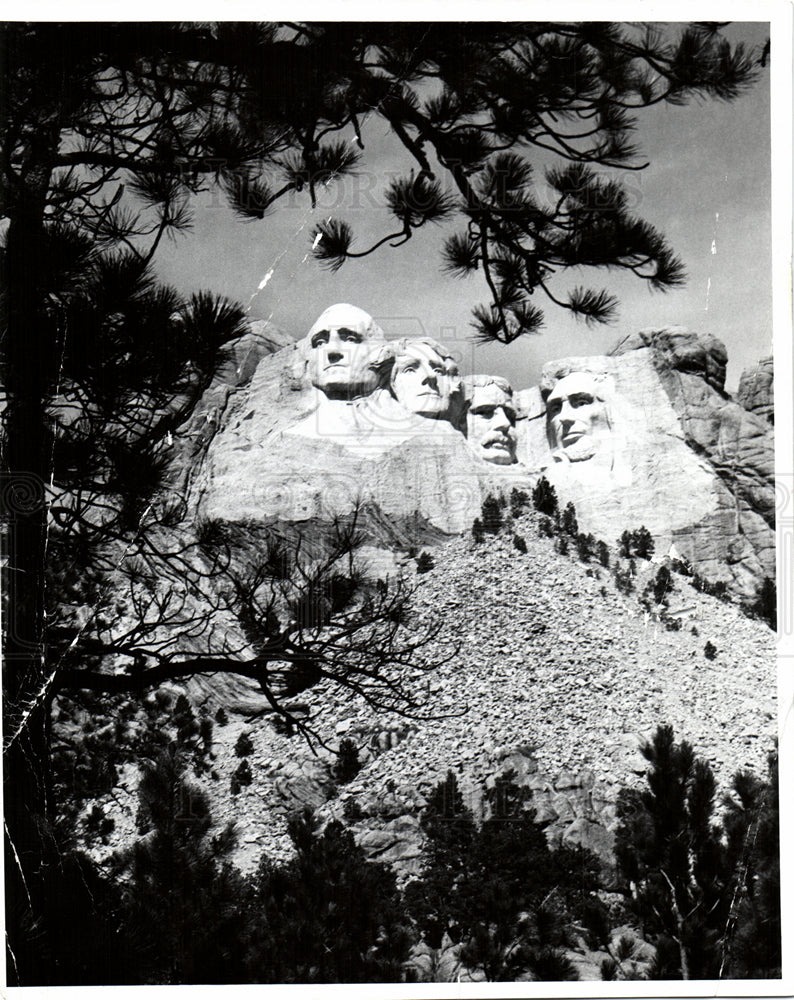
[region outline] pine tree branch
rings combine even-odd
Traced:
[[[674,887],[666,872],[662,868],[658,869],[668,885],[670,893],[671,907],[677,925],[678,936],[674,936],[675,941],[679,947],[679,954],[682,978],[684,980],[690,980],[688,956],[683,941],[683,930],[684,920],[681,915],[677,901]]]

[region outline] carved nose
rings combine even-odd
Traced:
[[[435,373],[431,371],[428,371],[423,380],[423,385],[428,385],[434,388],[437,388],[437,377]]]
[[[329,361],[333,362],[337,362],[343,358],[342,352],[337,349],[330,349],[327,354]]]
[[[509,421],[505,412],[502,408],[498,408],[494,413],[491,423],[493,429],[502,430],[506,430],[510,425]]]

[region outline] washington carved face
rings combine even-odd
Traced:
[[[503,465],[516,463],[516,413],[510,393],[492,381],[490,384],[472,387],[470,404],[467,414],[467,436],[470,444],[480,458],[490,463]]]
[[[430,345],[419,341],[407,343],[404,349],[395,359],[391,377],[392,390],[395,397],[406,410],[430,418],[449,419],[453,396],[458,389],[457,368],[452,359],[443,357]]]
[[[328,308],[313,325],[307,337],[307,372],[312,384],[331,399],[350,399],[369,394],[377,387],[379,375],[371,366],[372,358],[382,344],[382,337],[374,339],[375,324],[368,314],[354,306],[342,304]]]
[[[595,378],[588,373],[574,372],[559,380],[546,400],[547,423],[551,450],[562,452],[571,462],[588,460],[594,456],[599,446],[599,440],[609,427],[605,403],[598,395],[598,387]]]

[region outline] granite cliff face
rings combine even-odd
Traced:
[[[646,330],[624,338],[608,356],[564,358],[545,365],[540,386],[514,393],[516,463],[494,465],[481,459],[457,423],[406,412],[384,385],[352,404],[327,401],[301,372],[301,343],[283,345],[286,338],[262,326],[240,345],[238,363],[230,362],[177,442],[183,484],[189,485],[192,507],[201,517],[219,520],[308,523],[344,514],[363,501],[376,513],[367,526],[373,545],[394,549],[394,535],[444,536],[468,531],[487,494],[530,487],[542,473],[554,484],[563,502],[574,502],[581,529],[612,543],[623,530],[645,525],[654,535],[657,554],[671,554],[687,560],[702,577],[726,581],[731,591],[746,597],[754,595],[765,577],[774,577],[774,451],[770,420],[771,361],[743,377],[739,403],[724,391],[726,352],[719,340],[676,328]],[[593,438],[595,454],[569,461],[565,447],[555,447],[554,431],[546,403],[558,382],[585,375],[600,387],[603,427]]]
[[[300,360],[299,345],[293,344],[261,360],[248,385],[217,394],[218,404],[196,428],[188,429],[203,450],[203,459],[194,464],[190,478],[191,499],[200,517],[230,521],[303,522],[348,514],[358,502],[374,504],[394,528],[404,524],[452,535],[469,529],[486,496],[504,479],[514,486],[531,482],[524,469],[517,464],[503,469],[480,461],[468,446],[465,437],[449,421],[429,419],[405,411],[382,387],[360,402],[329,407],[307,380],[294,374]],[[384,541],[373,527],[374,541]]]
[[[540,395],[528,420],[537,425],[527,437],[527,463],[542,468],[564,499],[575,503],[581,528],[612,541],[624,529],[644,525],[654,534],[657,553],[672,553],[687,560],[702,577],[725,581],[733,592],[751,597],[765,577],[774,578],[774,446],[770,424],[731,398],[724,390],[726,352],[717,339],[674,328],[643,331],[622,340],[609,356],[561,359],[544,366]],[[602,440],[600,453],[588,461],[557,461],[549,454],[543,398],[567,372],[587,372],[601,382],[611,430]]]
[[[774,425],[774,382],[773,359],[770,357],[759,361],[757,365],[743,372],[740,381],[737,394],[738,401],[749,411],[765,420],[770,424]]]

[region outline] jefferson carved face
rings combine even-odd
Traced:
[[[453,396],[459,389],[457,367],[452,359],[441,355],[429,344],[416,341],[407,343],[402,351],[395,359],[391,377],[392,390],[395,397],[406,410],[430,418],[449,419]]]
[[[371,365],[372,359],[382,345],[383,339],[382,333],[367,313],[351,305],[340,304],[332,306],[321,315],[309,331],[306,348],[307,370],[311,383],[330,399],[350,399],[369,394],[378,386],[379,373]]]
[[[484,385],[473,385],[470,389],[470,403],[467,415],[467,436],[470,444],[479,457],[488,462],[503,465],[516,463],[516,412],[512,399],[512,394],[495,382]]]
[[[571,462],[588,460],[594,456],[599,446],[599,440],[609,428],[605,402],[600,398],[596,380],[590,373],[574,372],[559,380],[546,399],[547,424],[552,450],[561,451]]]

